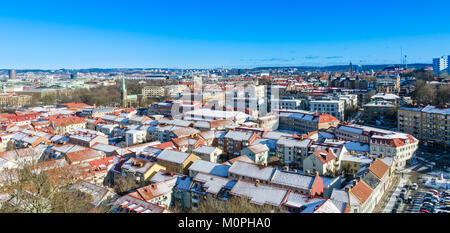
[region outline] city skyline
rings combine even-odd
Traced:
[[[83,1],[69,1],[62,3],[51,1],[39,2],[16,1],[5,3],[0,10],[0,25],[5,36],[0,39],[0,69],[56,69],[156,67],[161,68],[251,68],[263,66],[319,66],[356,64],[401,64],[402,53],[407,56],[407,63],[432,63],[433,58],[450,54],[450,28],[446,25],[445,12],[450,4],[440,0],[431,5],[424,5],[415,0],[404,3],[382,1],[376,5],[357,1],[349,1],[344,4],[327,1],[320,5],[287,1],[275,5],[264,1],[239,3],[234,1],[223,3],[197,2],[188,4],[181,2],[160,3],[139,1],[132,5],[116,1],[111,4],[101,1],[90,3]],[[422,17],[415,17],[419,11]]]

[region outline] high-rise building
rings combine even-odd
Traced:
[[[441,58],[434,58],[433,61],[433,69],[436,74],[440,74],[446,71],[448,71],[448,61],[450,58],[450,56],[446,57],[442,56]]]
[[[9,79],[15,79],[16,77],[16,70],[12,69],[10,70],[9,71]]]
[[[70,78],[71,79],[76,79],[77,77],[77,72],[73,72],[75,73],[71,73]]]
[[[349,67],[349,72],[350,74],[353,73],[353,67],[352,62],[350,62]]]

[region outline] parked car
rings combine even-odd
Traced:
[[[439,196],[439,192],[437,191],[438,190],[432,189],[427,192],[432,193],[435,195]]]
[[[412,190],[417,190],[418,186],[418,184],[417,183],[413,183],[411,187]]]
[[[430,211],[426,209],[421,209],[421,211],[420,209],[421,213],[430,213]]]
[[[413,199],[411,196],[409,196],[406,201],[408,204],[411,204]]]
[[[439,199],[439,196],[435,195],[431,193],[426,193],[424,197],[426,198],[430,198]]]

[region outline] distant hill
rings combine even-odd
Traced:
[[[341,72],[345,72],[349,70],[349,65],[335,65],[333,66],[299,66],[277,67],[259,67],[252,69],[255,70],[273,69],[280,68],[296,68],[302,71],[324,71]],[[387,67],[392,66],[404,66],[400,64],[379,64],[377,65],[362,65],[362,69],[365,71],[368,71],[373,69],[375,71],[380,71]],[[414,63],[416,64],[408,64],[408,68],[420,69],[426,67],[432,66],[432,64],[418,63]],[[358,66],[357,65],[353,65],[354,69]]]
[[[152,69],[169,70],[169,71],[178,70],[183,70],[181,69],[159,68],[88,68],[84,69],[59,69],[55,70],[25,69],[17,69],[17,72],[49,72],[53,71],[57,73],[65,73],[78,72],[82,73],[97,72],[118,72],[129,73]],[[324,71],[341,72],[345,72],[349,70],[349,65],[334,65],[332,66],[287,66],[279,67],[275,66],[265,67],[259,67],[248,69],[241,69],[233,68],[233,70],[250,71],[269,69],[275,69],[279,68],[281,69],[292,68],[296,68],[302,71]],[[403,66],[399,64],[379,64],[377,65],[363,65],[362,68],[364,71],[368,71],[372,69],[375,71],[381,71],[383,68],[391,66]],[[408,68],[412,68],[419,69],[426,67],[432,66],[432,64],[418,63],[413,64],[408,64]],[[208,70],[206,69],[198,69],[193,68],[189,69],[184,70]],[[7,72],[9,69],[0,69],[0,72]],[[358,65],[353,65],[355,70]]]

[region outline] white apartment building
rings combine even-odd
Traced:
[[[165,96],[165,89],[163,87],[159,86],[147,86],[143,88],[142,89],[142,95],[146,97],[158,97]]]
[[[419,140],[414,137],[410,135],[399,133],[389,135],[374,135],[371,137],[370,150],[370,154],[377,155],[383,155],[391,157],[394,159],[393,167],[396,169],[405,167],[407,160],[411,159],[414,156],[415,152],[418,148],[418,144]]]
[[[301,110],[302,100],[294,99],[289,99],[291,100],[286,99],[282,99],[280,100],[279,101],[279,108],[282,109],[286,109]]]
[[[344,120],[344,118],[345,102],[342,100],[315,100],[310,102],[310,111],[315,112],[328,114],[333,116],[340,120]]]
[[[125,139],[128,146],[138,144],[144,143],[146,140],[146,136],[147,132],[144,130],[130,130],[125,133]]]
[[[450,73],[448,69],[448,62],[450,58],[450,55],[447,57],[442,56],[441,58],[434,58],[433,61],[433,70],[436,74],[440,74],[446,71]]]

